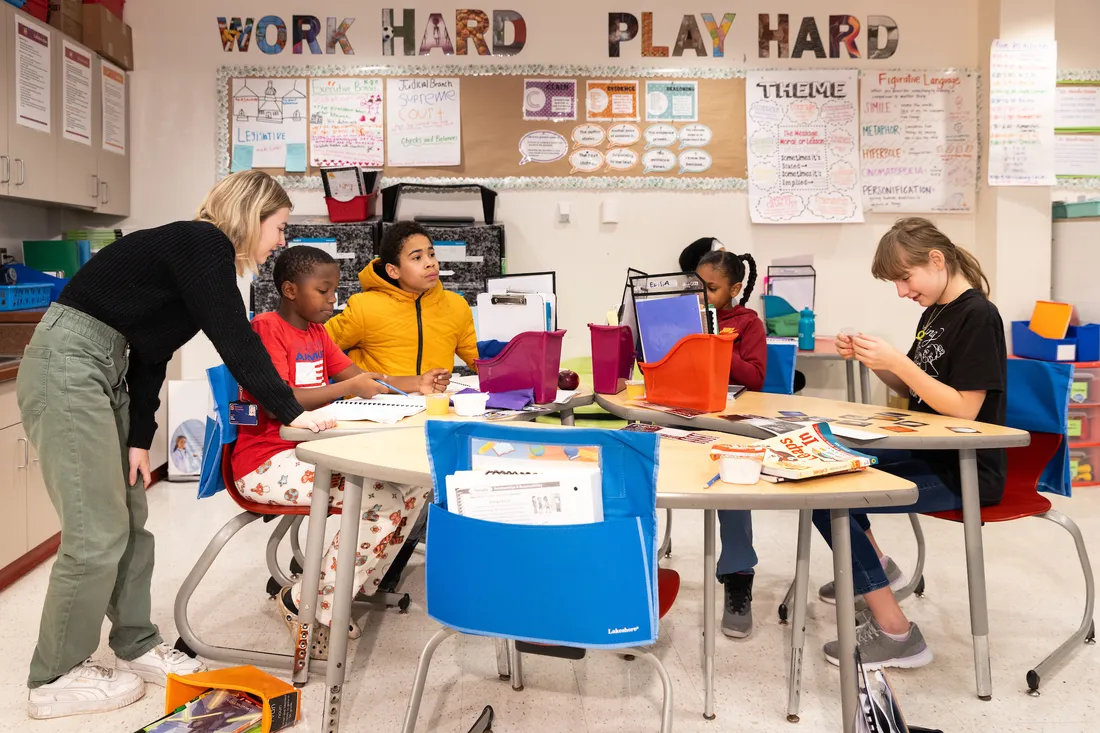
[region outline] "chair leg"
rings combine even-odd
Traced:
[[[672,508],[666,508],[666,524],[662,543],[657,554],[659,558],[664,557],[666,558],[671,557],[671,551],[672,547],[671,542],[672,520]]]
[[[498,638],[494,640],[496,654],[498,674],[499,679],[503,681],[511,680],[511,662],[509,652],[509,644],[506,639]]]
[[[524,683],[522,655],[515,645],[513,641],[506,641],[507,645],[509,658],[509,664],[511,671],[511,679],[512,689],[518,692],[524,690]]]
[[[1070,518],[1055,510],[1051,510],[1037,516],[1055,523],[1064,528],[1074,539],[1085,581],[1085,607],[1081,624],[1071,637],[1064,642],[1053,652],[1026,674],[1030,695],[1038,696],[1040,683],[1045,676],[1062,664],[1074,648],[1083,643],[1094,644],[1094,625],[1093,618],[1095,602],[1095,581],[1083,537],[1077,525]]]
[[[923,575],[923,571],[926,558],[926,544],[924,534],[920,523],[919,514],[908,514],[913,530],[917,547],[917,557],[916,566],[909,579],[908,584],[894,593],[898,603],[914,594],[923,597],[925,585]]]
[[[261,515],[245,511],[230,519],[212,538],[181,585],[174,602],[174,619],[181,641],[194,653],[207,659],[238,664],[290,670],[294,658],[290,655],[239,649],[211,645],[198,637],[190,623],[188,615],[188,606],[195,591],[226,544],[243,528],[261,518]]]
[[[280,518],[267,542],[266,553],[266,559],[269,572],[272,577],[282,588],[293,583],[278,565],[278,549],[279,545],[290,529],[296,518],[294,515],[285,515]]]
[[[290,566],[292,573],[296,574],[300,574],[304,568],[305,554],[301,546],[301,529],[305,516],[303,515],[296,515],[290,529],[290,542],[292,553],[292,560]]]
[[[403,726],[403,733],[413,733],[426,682],[427,673],[433,656],[438,646],[445,640],[456,632],[451,629],[443,627],[433,635],[424,648],[420,657],[412,691],[410,697]]]
[[[639,648],[623,649],[622,653],[628,653],[643,658],[653,666],[661,679],[663,690],[660,733],[671,733],[673,729],[673,688],[670,676],[660,659],[649,651]]]

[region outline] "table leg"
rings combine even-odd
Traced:
[[[787,718],[789,722],[799,722],[802,671],[804,651],[812,520],[812,510],[800,510],[799,515],[796,561],[796,571],[792,597],[793,610]]]
[[[333,611],[329,637],[329,656],[326,671],[326,688],[327,696],[324,713],[323,733],[336,733],[339,729],[342,689],[346,672],[348,633],[354,587],[354,574],[358,544],[364,478],[345,476],[345,481],[336,574],[332,599]]]
[[[704,598],[704,617],[703,621],[704,647],[705,701],[704,718],[708,720],[715,720],[714,703],[714,661],[717,627],[715,605],[716,567],[717,563],[716,550],[716,526],[717,514],[716,510],[704,510],[704,576],[703,580]]]
[[[846,374],[847,400],[850,403],[855,403],[856,399],[855,378],[855,362],[851,359],[845,360]]]
[[[963,516],[969,595],[977,694],[981,700],[990,700],[992,695],[991,671],[988,640],[988,618],[980,501],[975,450],[960,450],[959,454],[963,509]]]
[[[831,514],[831,527],[833,554],[837,628],[838,633],[842,713],[842,733],[854,733],[858,706],[857,670],[855,661],[856,639],[850,527],[849,513],[847,509],[832,509]]]
[[[560,415],[561,425],[566,426],[574,426],[575,417],[573,408],[565,408],[560,411]]]
[[[871,388],[870,371],[865,364],[860,363],[859,368],[860,373],[861,395],[861,400],[863,404],[871,404]]]
[[[301,603],[299,610],[299,636],[295,644],[292,680],[296,687],[303,687],[308,680],[309,656],[311,632],[316,619],[318,599],[317,591],[324,552],[326,525],[329,512],[329,500],[331,489],[331,471],[317,464],[315,469],[306,547],[306,561],[303,565]]]

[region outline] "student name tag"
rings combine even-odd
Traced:
[[[258,424],[258,409],[256,404],[243,402],[232,402],[229,406],[229,421],[231,425],[246,426],[254,426]]]

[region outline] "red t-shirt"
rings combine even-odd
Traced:
[[[252,327],[265,346],[279,375],[293,388],[319,387],[328,384],[331,376],[339,373],[352,366],[352,362],[332,341],[323,325],[311,323],[305,331],[294,327],[274,311],[256,316],[252,321]],[[274,455],[297,445],[279,437],[280,422],[260,408],[257,426],[238,426],[238,435],[232,458],[233,476],[238,480],[252,472]],[[243,388],[241,400],[248,402],[256,402]]]

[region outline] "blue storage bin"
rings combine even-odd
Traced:
[[[48,284],[18,284],[14,285],[0,285],[0,311],[14,311],[45,307],[50,304],[51,288]]]
[[[69,279],[55,277],[29,267],[19,262],[6,267],[16,273],[16,280],[18,284],[49,284],[51,288],[50,296],[46,303],[36,306],[28,307],[42,307],[58,300],[62,291]]]
[[[1067,362],[1091,362],[1100,360],[1100,324],[1088,324],[1080,326],[1069,326],[1066,339],[1047,339],[1031,330],[1027,321],[1012,321],[1013,356],[1046,361]]]

